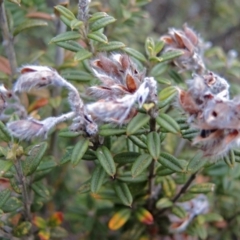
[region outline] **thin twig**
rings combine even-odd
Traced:
[[[185,193],[188,188],[194,179],[195,179],[198,172],[198,171],[194,173],[189,177],[188,181],[183,185],[183,186],[178,193],[172,200],[174,202],[175,202],[180,198],[183,193]]]
[[[23,173],[22,166],[21,167],[21,162],[20,158],[17,158],[17,161],[15,165],[14,164],[17,174],[18,178],[22,192],[22,198],[24,206],[24,212],[25,218],[27,221],[31,221],[31,217],[30,206],[31,205],[29,197],[27,188],[26,179]]]
[[[184,194],[194,179],[195,179],[198,172],[197,170],[196,172],[191,175],[187,181],[182,187],[175,197],[172,200],[173,204],[174,203],[180,198],[182,194]],[[167,210],[170,208],[165,208],[161,210],[156,213],[155,212],[155,216],[158,216],[162,214]]]
[[[9,30],[6,13],[5,10],[4,1],[2,0],[0,0],[0,26],[2,30],[3,40],[3,46],[5,46],[6,52],[10,65],[11,68],[12,78],[17,71],[17,65],[16,56],[13,43],[13,37]]]
[[[153,207],[154,201],[153,197],[154,199],[154,185],[155,177],[154,173],[155,167],[155,161],[153,158],[152,161],[150,165],[149,171],[149,175],[148,180],[149,178],[148,184],[149,182],[148,189],[149,198],[148,203],[148,208],[150,211]],[[150,130],[151,132],[156,130],[156,120],[155,118],[151,118],[150,121]]]
[[[60,153],[58,149],[58,143],[57,138],[58,140],[58,135],[56,131],[54,131],[51,137],[50,144],[50,148],[54,157],[57,159],[59,159],[59,153]],[[56,48],[55,59],[55,64],[58,68],[64,61],[64,52],[65,52],[63,48],[57,46]],[[66,31],[66,26],[59,18],[57,19],[56,20],[56,35],[58,35]],[[53,98],[59,96],[61,92],[61,88],[59,87],[54,87],[52,91],[52,94]],[[52,116],[57,116],[59,115],[61,111],[60,107],[56,108],[53,108],[52,112]],[[64,0],[59,0],[57,4],[61,4],[63,1]]]

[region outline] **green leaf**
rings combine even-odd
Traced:
[[[175,51],[171,51],[164,53],[159,57],[156,59],[160,62],[164,62],[165,61],[171,60],[182,55],[184,52],[181,50],[173,50]]]
[[[45,176],[49,173],[54,169],[50,168],[49,169],[43,170],[38,170],[40,171],[37,170],[34,175],[32,182],[36,182],[42,179],[42,178],[47,177]]]
[[[6,142],[10,142],[11,140],[11,136],[5,125],[0,121],[0,139]]]
[[[154,38],[148,37],[145,42],[145,48],[146,54],[150,57],[151,57],[155,55],[154,50],[155,44],[153,39]]]
[[[70,27],[72,31],[73,30],[76,28],[78,29],[79,27],[83,25],[83,22],[77,19],[73,19],[70,23]]]
[[[75,70],[71,69],[73,70],[66,70],[61,72],[61,75],[66,79],[70,81],[74,81],[83,82],[83,83],[88,82],[93,79],[93,76],[90,74],[84,71],[79,70]],[[78,133],[68,130],[68,131],[76,134]]]
[[[36,182],[32,184],[31,187],[34,192],[39,196],[43,198],[45,200],[49,200],[50,196],[50,193],[47,187],[45,186],[44,185],[42,182]]]
[[[74,57],[75,62],[76,61],[80,61],[90,58],[92,55],[92,53],[84,49],[82,49],[76,53]]]
[[[136,183],[143,182],[147,181],[148,177],[149,176],[145,173],[139,174],[138,176],[134,177],[132,176],[131,172],[125,172],[123,173],[118,175],[117,178],[119,180],[123,182],[130,183]]]
[[[172,169],[167,168],[164,166],[160,166],[157,170],[156,175],[161,176],[165,176],[170,175],[176,171],[170,170]]]
[[[160,157],[158,160],[159,163],[175,172],[185,172],[185,168],[186,166],[179,160],[173,156],[167,153],[163,152],[161,152]]]
[[[116,194],[121,201],[124,205],[129,206],[131,207],[133,200],[132,196],[127,184],[119,181],[116,181],[114,184],[114,189],[116,193]]]
[[[19,237],[25,236],[30,232],[32,225],[30,222],[26,221],[25,222],[21,222],[15,229],[14,227],[13,234],[14,236]]]
[[[165,44],[166,43],[162,40],[159,40],[155,42],[154,51],[157,55],[163,48]]]
[[[42,143],[34,145],[29,152],[29,154],[26,159],[22,162],[22,166],[24,175],[27,176],[31,175],[37,168],[41,161],[45,152],[46,152],[48,146],[46,142],[42,142]]]
[[[61,42],[56,42],[56,46],[57,45],[65,49],[75,52],[81,51],[83,48],[80,44],[74,41],[73,41],[69,40],[71,41]]]
[[[156,132],[150,132],[147,136],[147,142],[148,150],[153,159],[156,160],[158,159],[160,155],[161,143],[160,135]]]
[[[100,18],[99,19],[94,21],[90,26],[90,30],[93,32],[98,30],[116,21],[116,19],[111,16],[107,15],[107,16]]]
[[[206,163],[208,161],[206,157],[205,159],[203,156],[203,153],[202,152],[198,152],[189,162],[187,167],[187,171],[190,172],[195,172],[202,168]]]
[[[117,135],[115,136],[124,135],[126,133],[126,129],[109,128],[106,129],[104,127],[103,130],[100,126],[99,135],[107,137],[105,136],[112,136]]]
[[[128,47],[124,48],[123,51],[127,53],[137,59],[142,62],[146,62],[147,60],[143,54],[136,50]]]
[[[7,0],[10,2],[18,5],[19,6],[20,6],[21,0]]]
[[[200,216],[204,218],[204,222],[214,222],[223,221],[223,218],[220,214],[216,213],[205,213],[207,214],[203,214]]]
[[[109,176],[110,174],[113,178],[116,172],[116,167],[110,151],[109,151],[107,147],[103,146],[102,146],[97,149],[96,154],[99,161],[102,166]]]
[[[163,178],[162,184],[162,188],[165,196],[169,198],[172,198],[176,193],[176,188],[177,188],[176,184],[173,179],[172,177],[168,176],[167,176]]]
[[[140,153],[134,152],[121,152],[123,153],[116,154],[114,157],[114,161],[117,163],[124,164],[128,163],[132,163],[136,161],[136,160],[140,155]]]
[[[47,170],[53,168],[57,166],[57,164],[55,160],[52,156],[48,156],[50,157],[47,157],[41,161],[41,162],[37,168],[37,171],[42,171]]]
[[[95,13],[90,17],[88,21],[90,22],[88,23],[92,23],[102,18],[104,18],[108,16],[110,16],[105,12],[97,12]]]
[[[60,18],[63,23],[68,27],[70,27],[71,23],[71,20],[70,20],[66,17],[62,15],[61,14]]]
[[[188,191],[190,193],[204,193],[213,192],[215,187],[215,184],[211,183],[202,183],[200,184],[196,184],[192,186],[191,187]]]
[[[30,19],[32,20],[28,20],[22,23],[15,28],[13,32],[13,36],[15,36],[22,32],[23,31],[28,30],[30,28],[45,26],[49,25],[48,24],[47,22],[40,20],[36,20]]]
[[[59,5],[58,5],[54,7],[55,10],[61,14],[61,15],[66,17],[67,19],[72,20],[76,19],[75,15],[68,9],[63,6]]]
[[[163,128],[169,132],[177,134],[178,133],[180,133],[180,128],[177,122],[171,117],[167,114],[161,113],[156,119],[157,123]]]
[[[19,183],[15,177],[13,177],[10,179],[10,183],[12,188],[16,193],[21,194],[22,192],[22,190]]]
[[[78,190],[78,193],[82,194],[85,193],[90,192],[91,180],[92,179],[88,179],[88,180],[81,184]]]
[[[156,206],[157,209],[161,209],[171,207],[173,205],[172,201],[169,200],[169,198],[161,198],[161,199],[157,201]]]
[[[168,71],[169,76],[177,83],[179,84],[184,82],[184,80],[179,73],[172,69]]]
[[[67,239],[68,235],[68,232],[62,227],[58,226],[56,227],[55,227],[51,229],[51,233],[50,234],[51,238],[56,239]]]
[[[168,99],[171,99],[176,96],[177,92],[176,87],[172,86],[168,86],[170,87],[167,87],[160,91],[158,97],[159,97],[159,101],[164,101]]]
[[[136,136],[132,135],[128,137],[130,140],[140,148],[145,149],[147,148],[147,145],[141,140],[139,136]]]
[[[110,51],[121,49],[125,47],[125,44],[121,42],[116,41],[112,41],[105,44],[102,44],[97,47],[97,49],[99,52]]]
[[[153,76],[154,78],[158,78],[157,77],[162,75],[167,69],[168,68],[168,64],[166,63],[159,63],[153,66],[155,67],[152,68],[150,72],[150,76]]]
[[[151,163],[152,159],[151,155],[147,154],[143,154],[139,156],[133,164],[131,170],[132,176],[135,177],[137,176],[145,170]]]
[[[14,197],[10,197],[6,203],[5,201],[5,203],[1,208],[5,213],[12,212],[17,210],[22,207],[22,203],[18,198]]]
[[[77,132],[71,131],[67,128],[67,129],[60,130],[58,136],[65,138],[73,138],[77,137],[81,135],[81,132]],[[66,78],[63,74],[61,75],[65,78]]]
[[[235,158],[234,151],[232,150],[230,150],[227,155],[223,157],[223,159],[227,165],[231,168],[233,168],[235,164]]]
[[[94,33],[90,33],[86,36],[89,38],[93,40],[97,41],[101,43],[107,43],[108,41],[107,36],[100,32],[92,32]]]
[[[172,209],[172,213],[178,217],[178,218],[183,219],[187,216],[187,213],[186,212],[182,207],[178,206],[174,206]]]
[[[1,191],[0,192],[0,209],[10,197],[11,194],[11,190],[9,189],[5,189]]]
[[[96,152],[90,149],[88,149],[84,155],[82,159],[84,160],[88,160],[86,161],[90,160],[90,161],[98,159],[97,158],[95,153]]]
[[[149,122],[150,118],[150,116],[145,114],[139,113],[130,121],[130,123],[128,125],[126,130],[127,134],[127,135],[131,135],[138,131],[141,128]]]
[[[84,155],[88,148],[89,144],[89,139],[83,138],[81,138],[77,143],[73,149],[73,151],[71,157],[71,162],[74,167],[78,164]]]
[[[50,43],[54,43],[67,41],[72,40],[78,39],[82,36],[77,32],[73,31],[69,31],[62,33],[58,35],[50,40]]]
[[[97,166],[94,170],[92,174],[90,189],[91,189],[91,192],[96,193],[99,191],[104,182],[106,176],[106,172],[105,171],[102,167],[103,166]]]
[[[65,154],[63,156],[60,161],[60,163],[61,165],[66,163],[71,160],[72,153],[73,151],[73,147],[67,147],[66,150]]]
[[[0,177],[2,177],[12,166],[13,164],[14,163],[9,160],[8,161],[6,160],[0,160]]]

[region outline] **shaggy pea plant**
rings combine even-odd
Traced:
[[[240,152],[237,148],[240,138],[239,97],[230,98],[230,85],[226,79],[211,70],[211,62],[218,61],[233,80],[235,71],[240,65],[234,54],[223,54],[224,58],[217,58],[216,48],[212,48],[186,23],[179,29],[172,28],[163,36],[146,38],[145,43],[137,44],[136,24],[147,24],[142,7],[147,1],[110,1],[106,14],[106,6],[94,1],[79,0],[78,6],[70,6],[65,3],[60,4],[51,9],[50,21],[59,24],[57,35],[50,40],[50,45],[62,53],[62,58],[58,55],[56,64],[39,55],[33,62],[24,60],[18,69],[14,48],[19,36],[28,29],[48,25],[44,20],[27,20],[12,29],[8,22],[11,17],[5,5],[13,12],[22,10],[18,0],[1,1],[1,27],[7,58],[1,57],[1,61],[10,64],[0,88],[0,156],[0,239],[142,239],[218,239],[224,236],[226,240],[234,235],[237,239],[240,235],[237,224],[239,220]],[[26,18],[47,18],[42,12],[27,13]],[[11,78],[14,82],[11,88]]]

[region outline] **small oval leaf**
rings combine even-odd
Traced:
[[[19,34],[21,32],[29,29],[30,28],[45,26],[49,25],[48,24],[47,22],[40,20],[34,20],[30,19],[32,20],[28,20],[24,22],[19,25],[14,29],[13,34],[15,36]]]
[[[56,42],[56,46],[57,45],[65,49],[75,52],[81,51],[84,48],[81,45],[74,41],[73,41],[69,40],[71,41],[61,42]]]
[[[55,10],[61,14],[61,15],[65,16],[68,20],[72,20],[76,19],[75,15],[68,9],[66,7],[59,5],[58,5],[54,7],[54,11]]]
[[[211,183],[202,183],[200,184],[196,184],[192,186],[191,187],[187,192],[192,193],[204,193],[213,192],[215,187],[215,184]]]
[[[147,142],[148,150],[150,154],[153,158],[155,160],[157,160],[159,158],[160,154],[161,142],[160,135],[156,132],[150,132],[147,136]]]
[[[97,166],[94,170],[92,174],[90,189],[91,189],[91,192],[96,193],[99,191],[104,182],[105,176],[106,178],[106,173],[104,169],[103,170],[102,166]]]
[[[128,125],[126,130],[127,134],[127,135],[131,135],[138,131],[138,130],[149,122],[150,118],[150,116],[145,114],[139,113],[130,121],[130,123]]]
[[[178,124],[172,117],[167,114],[161,113],[156,119],[157,123],[163,128],[167,131],[173,133],[177,134],[178,133],[180,132],[180,128]]]
[[[108,41],[107,36],[100,32],[92,32],[94,33],[90,33],[86,36],[89,38],[96,41],[103,43],[107,43]]]
[[[173,99],[177,94],[177,92],[176,87],[170,86],[168,87],[167,87],[160,91],[158,96],[160,101],[164,101],[168,99]]]
[[[124,205],[129,206],[131,207],[133,199],[130,191],[127,184],[119,181],[116,181],[114,184],[114,189],[116,193],[116,194],[121,201]]]
[[[97,50],[101,52],[107,51],[111,51],[121,49],[125,47],[125,44],[121,42],[116,41],[112,41],[105,44],[102,44],[97,47]]]
[[[90,30],[93,32],[98,30],[116,21],[116,19],[111,16],[107,15],[107,16],[100,18],[99,19],[94,21],[90,26]]]
[[[128,163],[132,163],[136,161],[136,160],[140,155],[140,153],[136,152],[121,152],[123,153],[116,154],[114,157],[114,161],[117,163],[124,164]]]
[[[145,170],[150,164],[152,160],[152,159],[151,155],[147,154],[143,154],[139,156],[133,164],[131,170],[132,176],[135,177],[137,176]]]
[[[89,139],[83,138],[81,138],[77,143],[73,149],[73,151],[71,157],[71,162],[73,166],[76,166],[80,161],[84,155],[88,148],[89,144]]]
[[[23,172],[25,176],[29,176],[30,175],[36,170],[40,163],[43,157],[45,152],[46,152],[48,145],[46,142],[43,142],[39,144],[33,146],[29,152],[29,154],[25,160],[22,163]]]
[[[109,229],[112,230],[118,230],[120,228],[127,222],[131,215],[131,211],[128,209],[124,209],[117,211],[111,218],[108,224]]]
[[[167,153],[163,152],[161,152],[160,157],[158,160],[159,163],[175,172],[184,172],[185,170],[185,165],[182,164],[182,161],[179,161],[178,159],[171,155]]]
[[[140,61],[144,62],[148,61],[147,60],[143,54],[136,50],[135,49],[126,47],[126,48],[123,49],[123,51],[127,53]]]
[[[143,223],[143,224],[150,225],[154,223],[154,219],[152,214],[147,210],[144,208],[138,208],[136,212],[136,217],[139,221]]]
[[[92,55],[92,53],[84,49],[82,49],[76,53],[74,57],[74,60],[77,61],[82,61],[91,57]]]
[[[6,160],[0,160],[0,177],[2,177],[13,165],[13,161],[12,163],[9,159],[8,161]]]
[[[81,36],[78,32],[72,31],[68,31],[63,33],[62,33],[51,39],[50,42],[51,43],[63,42],[66,41],[79,39]]]
[[[11,194],[11,190],[9,189],[5,189],[1,191],[0,192],[0,209],[10,197]]]
[[[161,56],[157,58],[158,62],[162,62],[166,61],[171,60],[182,55],[184,52],[181,50],[172,50],[174,51],[170,51],[162,54]]]
[[[109,176],[110,174],[113,178],[116,172],[116,167],[110,151],[109,151],[107,147],[103,146],[102,146],[97,149],[96,154],[99,161],[102,166]]]

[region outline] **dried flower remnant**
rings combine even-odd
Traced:
[[[203,48],[204,50],[203,42],[196,32],[195,33],[192,29],[187,26],[187,24],[183,24],[183,30],[171,28],[169,29],[168,34],[160,38],[166,43],[165,50],[167,52],[177,50],[181,50],[185,53],[179,57],[173,60],[173,63],[182,70],[188,70],[195,71],[198,73],[203,73],[205,69],[205,66],[203,60]]]
[[[48,134],[56,125],[69,119],[72,119],[75,115],[74,111],[66,114],[56,117],[50,117],[40,121],[37,120],[32,118],[10,122],[7,125],[8,129],[14,137],[21,139],[29,140],[36,137],[42,137],[47,138]]]
[[[8,123],[8,127],[12,134],[14,136],[20,139],[29,139],[42,136],[46,137],[51,129],[59,123],[70,119],[74,120],[72,125],[75,131],[81,130],[85,130],[89,135],[96,134],[97,130],[97,125],[91,120],[91,116],[88,116],[87,112],[76,88],[59,75],[55,70],[48,67],[42,66],[26,66],[21,69],[21,74],[19,78],[14,87],[14,90],[16,93],[21,92],[27,92],[34,88],[38,88],[47,87],[51,85],[65,87],[69,92],[68,98],[72,111],[63,115],[55,117],[50,117],[41,121],[36,120],[31,118],[24,120],[20,120]]]
[[[92,0],[79,0],[79,4],[77,5],[79,5],[78,14],[78,19],[84,22],[87,21],[88,17],[89,9],[89,5],[91,1]]]
[[[185,218],[183,219],[181,219],[175,215],[171,214],[168,215],[168,217],[171,223],[169,231],[175,233],[180,233],[186,230],[187,227],[193,219],[195,217],[200,214],[203,214],[208,212],[209,208],[209,204],[208,200],[206,196],[202,194],[201,194],[187,202],[182,202],[176,203],[176,205],[183,208],[186,212],[187,213]]]
[[[12,93],[8,90],[5,88],[3,84],[1,84],[0,87],[0,114],[2,114],[6,107],[7,103],[7,99],[12,97]]]
[[[92,61],[93,70],[96,76],[103,83],[99,86],[95,86],[91,87],[87,90],[87,94],[100,100],[86,106],[87,110],[96,122],[110,122],[118,124],[127,123],[138,112],[133,105],[137,102],[140,108],[146,102],[150,102],[157,103],[156,93],[157,85],[155,80],[149,77],[145,77],[145,71],[139,72],[134,64],[126,54],[114,54],[109,58],[101,53],[98,58]]]
[[[187,82],[189,89],[185,91],[178,88],[179,96],[179,104],[185,112],[189,114],[189,123],[192,123],[194,127],[200,129],[200,134],[193,141],[194,145],[198,144],[204,152],[205,156],[214,157],[223,156],[234,146],[239,144],[240,118],[239,111],[240,107],[240,103],[239,99],[229,99],[229,84],[225,79],[211,72],[206,73],[208,74],[200,75],[193,74],[193,79]]]

